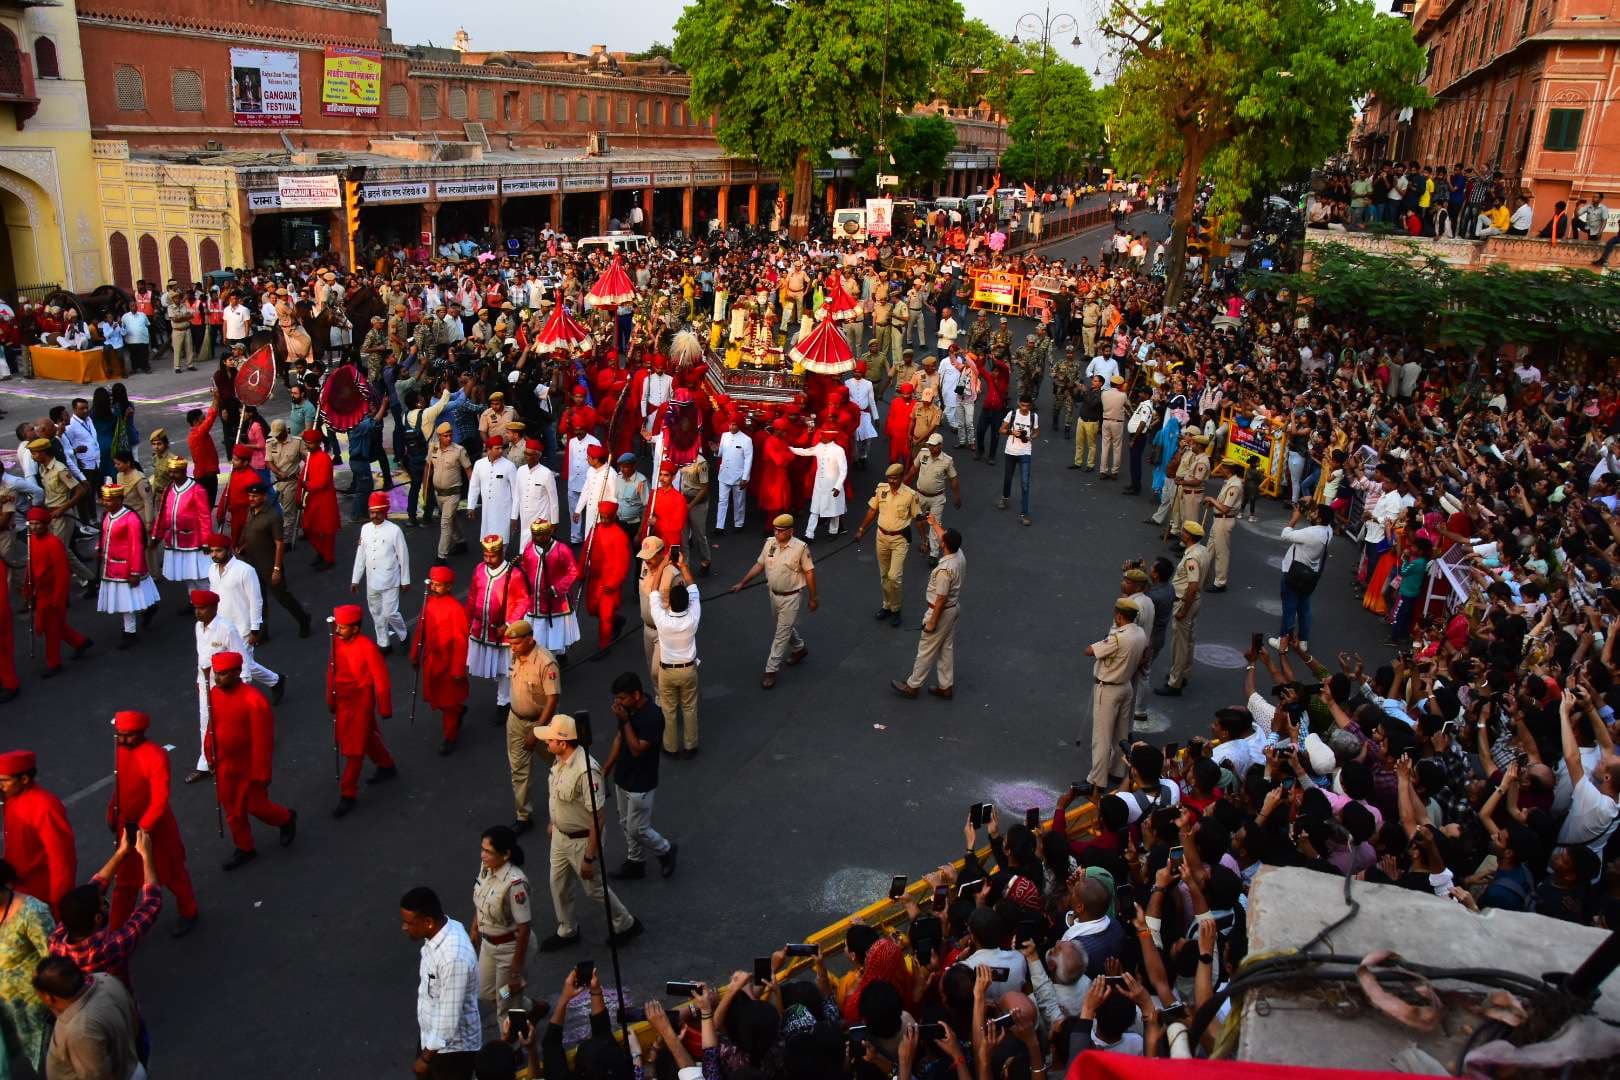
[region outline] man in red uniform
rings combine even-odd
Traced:
[[[191,475],[207,494],[210,505],[217,501],[219,461],[212,430],[219,413],[219,395],[217,389],[212,392],[212,401],[207,411],[192,409],[187,414],[188,430],[186,440],[192,463]]]
[[[771,422],[770,429],[762,444],[762,453],[755,458],[755,480],[752,487],[768,529],[772,519],[780,513],[791,512],[792,500],[791,494],[790,467],[795,460],[786,437],[789,426],[787,419],[777,418]]]
[[[655,535],[664,541],[666,551],[682,545],[689,517],[689,506],[683,493],[672,485],[673,478],[678,469],[675,462],[665,459],[659,469],[658,485],[650,500],[643,535]]]
[[[885,421],[885,433],[889,441],[889,464],[908,465],[911,459],[911,438],[915,403],[913,397],[913,387],[911,383],[901,383],[898,388],[898,396],[891,406]]]
[[[151,719],[143,712],[128,710],[115,713],[114,723],[116,742],[114,791],[107,812],[107,822],[113,833],[135,827],[150,833],[157,880],[175,895],[179,917],[171,935],[180,938],[192,930],[200,915],[186,863],[185,848],[170,802],[170,761],[164,749],[145,738]],[[132,910],[144,878],[143,860],[138,854],[127,854],[119,866],[112,894],[109,924],[122,926]]]
[[[55,912],[63,896],[75,886],[76,858],[74,834],[60,798],[37,784],[37,764],[34,752],[21,750],[0,754],[0,802],[4,802],[3,835],[5,858],[19,876],[14,889],[43,901]]]
[[[308,452],[300,473],[300,520],[305,534],[317,554],[311,566],[318,571],[331,570],[335,565],[335,541],[340,522],[337,494],[333,482],[333,464],[330,456],[321,444],[320,432],[311,429],[301,433]]]
[[[336,746],[344,761],[340,784],[340,799],[331,816],[343,818],[355,808],[359,779],[364,759],[369,756],[377,768],[367,784],[383,783],[398,776],[395,764],[382,740],[378,720],[392,715],[390,678],[380,650],[372,639],[358,632],[365,612],[357,605],[341,605],[334,610],[335,633],[327,682],[328,705],[334,716]]]
[[[262,481],[260,476],[251,466],[252,448],[245,444],[237,444],[232,451],[232,471],[228,481],[225,497],[220,500],[215,510],[215,519],[220,530],[225,532],[228,519],[229,523],[228,531],[234,545],[240,542],[242,529],[250,512],[247,488]]]
[[[455,573],[447,566],[433,566],[428,573],[427,595],[410,649],[411,667],[421,669],[421,694],[427,705],[441,713],[443,737],[439,750],[441,756],[448,756],[455,748],[469,693],[468,658],[469,622],[465,606],[450,593]]]
[[[572,430],[585,434],[594,433],[598,423],[598,415],[596,410],[585,402],[585,389],[581,386],[575,385],[571,392],[569,405],[562,415],[561,430],[567,431]]]
[[[587,537],[584,550],[588,553],[586,595],[586,607],[599,621],[599,655],[605,654],[623,623],[624,617],[618,613],[624,582],[630,569],[631,557],[629,537],[616,521],[617,502],[603,501],[598,504],[598,519],[591,535]]]
[[[264,694],[242,680],[243,655],[226,650],[212,656],[213,684],[209,691],[209,725],[203,748],[216,779],[217,797],[236,849],[222,866],[228,872],[256,859],[256,849],[248,815],[279,829],[281,847],[292,844],[296,831],[296,812],[272,801],[268,795],[274,748],[274,718]]]
[[[61,646],[64,640],[73,648],[77,659],[94,643],[68,625],[66,619],[71,581],[71,576],[66,549],[61,540],[50,531],[51,512],[42,507],[33,507],[27,513],[29,551],[28,574],[24,592],[25,604],[32,603],[35,634],[43,637],[46,666],[42,678],[51,678],[62,673]]]

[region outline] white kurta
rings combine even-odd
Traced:
[[[518,535],[520,544],[529,534],[529,527],[535,520],[543,520],[556,525],[559,519],[559,508],[555,473],[543,464],[537,463],[532,466],[526,465],[519,467],[516,478]]]
[[[262,595],[256,573],[245,561],[233,557],[224,567],[211,563],[208,575],[209,589],[219,595],[218,617],[225,619],[245,635],[262,627],[263,610]]]
[[[875,423],[878,417],[873,386],[868,378],[851,376],[844,381],[844,385],[848,391],[851,403],[862,411],[855,436],[858,441],[876,438],[878,433]]]
[[[487,456],[479,459],[473,467],[468,499],[468,511],[482,508],[480,520],[480,536],[496,535],[507,539],[514,512],[516,468],[510,460],[503,457],[492,461]]]
[[[797,456],[816,458],[816,468],[809,512],[820,517],[839,517],[847,511],[844,487],[848,469],[845,453],[837,442],[823,442],[807,448],[791,447],[792,453]]]
[[[613,499],[615,489],[613,482],[617,474],[605,463],[589,470],[583,487],[573,509],[579,520],[574,529],[576,536],[582,533],[587,536],[597,522],[597,504],[605,499]]]

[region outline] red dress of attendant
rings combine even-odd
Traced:
[[[174,894],[181,919],[196,918],[198,908],[186,862],[185,847],[169,800],[171,783],[169,755],[150,739],[132,747],[117,746],[115,792],[108,805],[107,822],[114,832],[130,824],[150,833],[157,880]],[[131,850],[119,864],[111,897],[109,926],[122,926],[132,910],[145,876],[141,855]],[[146,722],[143,715],[120,713],[119,717],[142,716],[140,721],[115,720],[120,731],[133,726],[144,733]]]
[[[223,527],[228,515],[229,532],[233,545],[239,543],[242,529],[250,512],[247,489],[250,485],[263,482],[259,474],[249,467],[233,467],[224,499],[216,510],[217,519]]]
[[[911,442],[911,432],[913,417],[914,401],[907,392],[894,400],[885,421],[885,433],[889,441],[889,463],[907,464],[910,460]]]
[[[421,689],[423,700],[441,714],[444,741],[454,742],[457,738],[469,693],[468,654],[469,622],[465,606],[452,595],[429,595],[419,619],[416,638],[411,647],[413,662],[421,662]]]
[[[15,890],[35,897],[55,909],[64,894],[76,885],[76,852],[74,834],[60,798],[35,783],[5,803],[3,826],[5,857],[18,874]],[[5,765],[4,770],[27,771],[14,765]],[[16,756],[32,759],[32,754],[17,751]],[[30,759],[26,768],[34,767]]]
[[[571,591],[579,576],[579,569],[572,552],[566,544],[554,541],[545,553],[543,572],[539,548],[531,541],[525,548],[517,564],[530,594],[530,603],[528,613],[532,620],[543,620],[548,616],[564,616],[572,610],[569,601]]]
[[[768,528],[772,517],[790,509],[792,501],[789,469],[795,458],[784,435],[788,426],[786,420],[773,421],[771,431],[764,440],[762,454],[756,458],[756,480],[752,487]]]
[[[133,586],[139,584],[148,574],[146,555],[145,528],[138,514],[125,506],[103,517],[102,529],[98,542],[98,562],[102,579],[111,582],[121,582]]]
[[[586,548],[590,553],[587,569],[586,608],[599,620],[599,649],[606,650],[612,643],[624,586],[631,564],[630,540],[626,532],[613,520],[605,520],[600,506],[598,523],[586,539]]]
[[[235,847],[243,852],[256,850],[249,815],[279,830],[291,820],[291,811],[270,799],[267,789],[271,781],[274,744],[274,721],[271,708],[263,693],[241,681],[228,690],[215,686],[209,689],[210,727],[203,748],[217,779],[218,798]]]
[[[673,486],[661,486],[653,492],[647,515],[648,532],[664,541],[666,550],[683,544],[690,512],[685,496]]]
[[[469,636],[486,645],[505,646],[504,628],[507,623],[525,617],[529,608],[530,598],[523,574],[513,572],[510,564],[502,562],[492,571],[487,564],[481,562],[473,570],[465,609],[469,620]]]
[[[199,551],[212,530],[206,489],[188,477],[165,490],[160,510],[153,523],[152,538],[164,547],[185,551]]]
[[[306,439],[310,452],[303,465],[300,477],[301,519],[303,530],[321,562],[329,566],[335,564],[335,540],[340,524],[337,495],[333,482],[333,467],[330,455],[316,443]]]
[[[382,740],[378,720],[392,715],[390,678],[381,651],[373,640],[362,632],[348,639],[336,638],[333,644],[333,662],[328,674],[327,687],[329,705],[334,709],[336,742],[344,763],[340,784],[340,796],[352,800],[358,796],[358,783],[364,759],[368,756],[379,769],[393,769],[394,762]]]
[[[47,673],[61,668],[61,647],[64,640],[71,647],[79,649],[89,644],[89,640],[67,624],[66,617],[69,600],[70,574],[66,549],[61,540],[52,533],[46,532],[41,535],[29,535],[30,580],[25,586],[25,598],[32,598],[35,633],[43,637]]]

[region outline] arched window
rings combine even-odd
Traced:
[[[493,91],[488,88],[479,88],[477,93],[478,111],[478,119],[483,120],[493,120],[495,116],[494,99]]]
[[[665,126],[666,110],[666,103],[661,99],[654,102],[652,115],[653,117],[652,122],[654,126],[661,127]]]
[[[218,246],[212,238],[204,238],[199,245],[199,256],[201,272],[206,275],[221,268],[221,258]]]
[[[388,92],[387,105],[388,117],[393,118],[407,118],[409,113],[409,98],[407,88],[401,83],[396,83],[391,85]]]
[[[459,86],[454,86],[449,89],[448,102],[448,112],[451,119],[462,120],[468,119],[468,98],[466,89]]]
[[[36,75],[41,78],[50,78],[55,79],[61,77],[60,66],[56,45],[50,38],[42,36],[35,39],[34,48]]]
[[[171,88],[172,104],[175,111],[189,113],[200,113],[204,111],[203,90],[203,80],[198,72],[186,69],[175,69],[171,76]]]
[[[118,111],[144,111],[146,107],[144,96],[144,84],[141,74],[136,68],[126,65],[115,68],[114,76],[115,101]]]
[[[130,259],[130,247],[127,237],[120,232],[115,231],[108,237],[108,247],[114,284],[125,291],[133,291],[134,283]]]
[[[192,280],[189,247],[184,238],[176,236],[169,240],[168,249],[170,277],[174,279],[182,286],[191,286]]]
[[[558,125],[565,125],[568,121],[567,99],[563,93],[554,94],[552,114],[554,123]]]
[[[621,126],[627,125],[629,121],[629,102],[620,96],[614,100],[613,108],[614,120],[615,124]]]
[[[605,126],[608,122],[608,100],[606,96],[598,95],[595,100],[594,121],[598,126]]]
[[[529,106],[529,118],[532,123],[545,123],[545,98],[543,92],[531,92]]]
[[[149,234],[141,234],[137,244],[141,276],[149,282],[159,282],[163,281],[157,241]]]
[[[419,102],[420,116],[422,120],[435,120],[440,117],[439,104],[439,91],[437,86],[427,85],[421,88],[419,92]]]
[[[574,122],[583,124],[590,122],[590,104],[588,96],[581,94],[576,99],[574,114]]]

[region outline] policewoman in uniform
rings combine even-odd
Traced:
[[[494,826],[485,830],[481,838],[481,866],[473,891],[474,914],[470,934],[478,959],[480,1000],[496,1001],[499,987],[505,985],[516,997],[526,984],[523,972],[531,939],[530,883],[523,870],[524,854],[512,829],[506,826]]]
[[[551,952],[579,943],[580,927],[575,917],[573,891],[576,879],[594,904],[602,905],[604,896],[600,816],[605,795],[600,766],[579,744],[576,722],[570,714],[557,713],[547,725],[533,727],[534,738],[543,742],[554,758],[549,775],[550,886],[558,929],[540,944],[541,951]],[[620,945],[640,934],[644,928],[611,890],[605,890],[612,918],[611,937]]]
[[[793,534],[794,520],[791,514],[782,513],[773,520],[773,535],[764,545],[757,559],[744,576],[730,591],[738,592],[762,572],[766,576],[774,618],[772,645],[760,686],[768,690],[775,686],[779,668],[784,661],[791,666],[800,663],[808,654],[808,648],[798,633],[797,622],[802,600],[807,591],[809,610],[815,611],[819,604],[813,561],[807,545]]]

